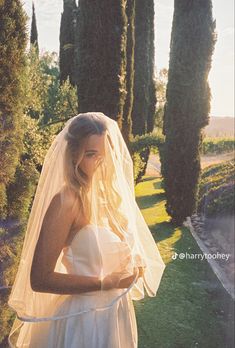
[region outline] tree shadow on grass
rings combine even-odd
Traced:
[[[154,176],[149,176],[142,178],[140,182],[144,182],[149,181],[156,179],[156,177]]]
[[[165,199],[165,197],[163,193],[154,193],[156,194],[141,196],[136,198],[136,201],[140,209],[145,209],[149,208],[158,203],[159,203]]]
[[[161,179],[155,176],[146,176],[148,177],[144,177],[139,183],[150,181],[154,180],[159,179],[158,181],[153,183],[154,190],[155,189],[163,189],[163,187],[162,180],[159,180]]]
[[[154,182],[153,185],[154,189],[159,190],[164,189],[163,184],[161,179],[160,181]]]
[[[164,222],[153,224],[155,225],[150,225],[149,227],[152,233],[153,237],[156,242],[159,242],[171,237],[172,237],[175,231],[175,227],[169,222],[165,221]]]

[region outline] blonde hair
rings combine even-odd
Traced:
[[[72,121],[65,136],[65,139],[67,142],[64,159],[64,177],[65,185],[75,193],[76,198],[75,206],[80,203],[81,208],[85,212],[89,220],[91,215],[89,206],[87,203],[87,194],[89,187],[89,181],[88,177],[79,167],[79,165],[82,160],[84,153],[84,149],[87,138],[91,135],[95,134],[100,135],[104,133],[107,128],[104,119],[98,117],[94,114],[90,113],[84,113],[86,114],[81,114]]]
[[[87,113],[85,114],[79,114],[79,117],[75,118],[71,123],[65,136],[67,142],[64,159],[64,179],[66,187],[75,193],[75,200],[73,209],[82,210],[88,221],[90,221],[91,215],[90,206],[88,203],[89,180],[87,176],[79,167],[79,165],[83,157],[85,144],[89,136],[95,134],[102,135],[107,129],[105,119],[91,113]],[[108,187],[112,187],[112,189],[109,193],[108,200],[106,203],[108,205],[113,217],[116,216],[123,229],[126,229],[128,224],[128,220],[125,216],[124,212],[121,211],[121,198],[116,187],[114,185],[115,172],[113,167],[109,167],[105,175]],[[112,148],[113,146],[112,141],[109,136],[107,138]],[[76,219],[78,222],[79,216]],[[101,191],[100,194],[102,196]]]

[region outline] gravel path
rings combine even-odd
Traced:
[[[230,160],[234,158],[234,152],[230,152],[228,153],[216,155],[205,155],[201,156],[201,168],[203,169],[208,166],[212,164],[215,164]],[[155,175],[159,176],[161,167],[161,164],[159,159],[159,155],[151,154],[149,158],[146,175]]]

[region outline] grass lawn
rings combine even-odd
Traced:
[[[171,225],[170,219],[165,210],[165,196],[161,184],[162,178],[145,176],[135,189],[137,202],[156,242],[166,266],[156,297],[147,297],[142,300],[133,302],[135,307],[138,329],[138,348],[191,348],[195,347],[206,348],[233,348],[233,309],[234,303],[220,283],[206,260],[180,259],[173,260],[172,256],[175,252],[180,253],[201,254],[199,247],[187,227],[176,228]]]

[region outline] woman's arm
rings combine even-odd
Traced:
[[[77,294],[90,291],[95,291],[101,289],[101,280],[97,277],[82,276],[78,275],[66,274],[62,274],[57,272],[53,272],[48,278],[47,281],[39,283],[32,284],[32,288],[34,291],[58,294]]]
[[[64,246],[75,217],[73,211],[74,197],[72,193],[67,192],[63,204],[61,202],[61,194],[59,193],[54,196],[48,208],[43,221],[38,241],[36,246],[31,269],[30,278],[31,286],[34,291],[59,294],[77,294],[90,291],[100,290],[101,286],[101,282],[98,277],[93,277],[59,273],[54,271],[57,260]]]

